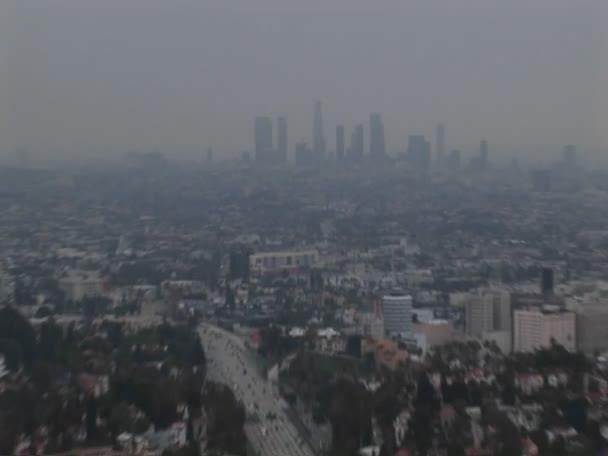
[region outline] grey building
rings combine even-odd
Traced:
[[[372,113],[370,116],[370,155],[373,160],[378,160],[385,157],[385,141],[384,126],[382,120],[381,114],[377,113]]]
[[[259,163],[268,163],[272,161],[273,149],[272,120],[269,117],[261,116],[255,117],[255,160]]]
[[[411,331],[412,317],[412,311],[413,301],[411,296],[399,291],[396,291],[384,296],[382,300],[382,312],[384,320],[384,330],[390,335],[409,335]]]
[[[277,152],[278,156],[277,158],[278,162],[283,163],[287,163],[288,153],[288,136],[286,119],[283,117],[279,117],[277,121]]]
[[[364,154],[364,128],[362,124],[358,124],[355,128],[351,136],[350,157],[353,161],[362,161]]]
[[[324,160],[326,156],[325,141],[323,129],[322,108],[320,101],[316,101],[314,106],[313,129],[313,153],[316,159],[320,161]]]

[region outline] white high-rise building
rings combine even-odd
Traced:
[[[412,296],[400,292],[393,292],[383,297],[382,306],[384,321],[384,329],[389,335],[410,334],[411,330],[412,310]]]
[[[576,348],[576,315],[572,312],[566,312],[554,306],[545,306],[542,308],[535,308],[523,310],[515,310],[514,318],[513,348],[515,352],[530,352],[540,348],[549,347],[553,341],[561,345],[569,351],[574,351]]]

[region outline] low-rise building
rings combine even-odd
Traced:
[[[319,262],[319,254],[317,250],[296,250],[265,252],[260,252],[250,255],[250,270],[261,274],[265,272],[303,268],[316,266]]]
[[[97,271],[70,271],[66,276],[59,278],[59,287],[65,294],[66,299],[76,302],[81,300],[86,297],[98,296],[102,294],[104,286],[104,281]]]
[[[414,323],[412,325],[412,332],[415,336],[419,334],[424,335],[427,348],[432,348],[433,346],[442,345],[446,343],[453,338],[454,329],[452,323],[447,320],[433,319],[426,322]]]

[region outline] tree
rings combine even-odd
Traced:
[[[17,341],[10,339],[0,339],[0,352],[5,358],[6,367],[12,371],[16,371],[23,364],[24,360],[23,350]]]
[[[37,346],[38,357],[44,360],[51,361],[57,360],[63,351],[63,332],[60,326],[59,326],[53,321],[49,321],[42,324],[40,330],[40,335]]]
[[[350,336],[347,341],[346,349],[346,353],[351,356],[358,358],[362,357],[361,356],[361,337],[356,335],[354,336]]]
[[[12,341],[9,345],[9,351],[8,355],[12,356],[16,355],[17,351],[20,351],[21,357],[16,359],[19,363],[23,362],[26,366],[30,366],[34,358],[36,349],[36,338],[35,331],[29,323],[18,311],[11,307],[7,306],[0,310],[0,337],[5,341]],[[15,344],[20,348],[15,350]]]
[[[91,443],[95,442],[97,435],[97,403],[95,398],[92,395],[87,402],[85,426],[86,424],[86,436],[87,442]]]
[[[129,407],[126,403],[122,402],[112,406],[111,412],[108,421],[108,429],[114,438],[123,432],[133,432],[135,427],[131,415]]]
[[[53,315],[53,312],[51,308],[47,306],[42,306],[36,311],[35,316],[37,318],[44,318],[49,317]]]
[[[111,306],[111,302],[109,298],[98,296],[93,297],[87,297],[83,298],[82,303],[83,314],[89,318],[93,318],[106,313]]]

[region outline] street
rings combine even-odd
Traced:
[[[213,326],[204,324],[198,329],[207,356],[209,380],[226,384],[231,387],[235,395],[245,405],[247,414],[245,433],[255,452],[261,456],[313,456],[313,453],[305,439],[298,433],[297,429],[286,413],[287,405],[273,386],[261,376],[252,358],[241,340],[235,335]]]

